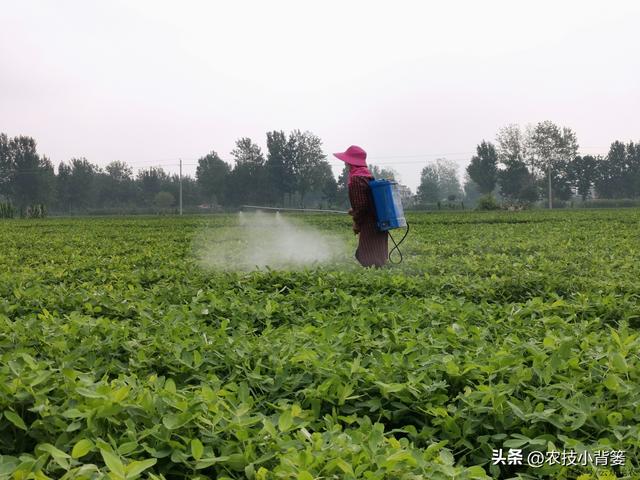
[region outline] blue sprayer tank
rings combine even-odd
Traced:
[[[401,201],[397,183],[391,180],[381,179],[379,180],[373,180],[368,183],[370,187],[376,212],[377,224],[377,228],[382,231],[386,231],[407,226]]]

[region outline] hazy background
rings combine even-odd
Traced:
[[[74,1],[0,0],[0,130],[10,135],[26,134],[37,139],[39,152],[50,157],[54,164],[82,155],[101,166],[118,159],[137,167],[160,165],[174,173],[178,157],[193,165],[197,158],[215,149],[226,161],[237,137],[248,136],[264,148],[266,130],[310,130],[322,138],[327,154],[357,143],[369,152],[371,162],[397,169],[403,182],[415,190],[424,162],[445,156],[465,166],[480,140],[494,138],[497,129],[509,123],[532,123],[547,119],[575,129],[583,153],[606,153],[611,140],[637,140],[640,136],[640,63],[639,2],[547,1],[368,2],[325,1],[321,2],[277,1],[260,2]],[[195,165],[185,166],[185,172],[194,175]]]

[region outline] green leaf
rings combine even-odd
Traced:
[[[127,442],[122,444],[118,446],[117,453],[120,455],[125,456],[131,453],[132,452],[139,446],[137,441],[130,441],[132,442]]]
[[[50,454],[53,458],[56,463],[64,469],[67,470],[69,469],[69,460],[71,457],[51,444],[47,443],[37,445],[36,449]]]
[[[617,376],[613,374],[608,374],[610,375],[607,375],[603,383],[609,390],[614,391],[618,391],[620,388],[619,383],[619,379]]]
[[[126,477],[124,465],[118,456],[111,452],[103,449],[101,449],[100,452],[106,465],[111,473],[113,473],[120,480],[124,479]]]
[[[475,479],[487,479],[489,478],[486,473],[484,469],[480,466],[473,466],[466,469],[465,474],[470,477],[468,478]]]
[[[47,443],[39,444],[37,448],[42,451],[49,453],[53,458],[58,459],[67,459],[72,458],[67,454],[60,450],[51,444]]]
[[[167,379],[164,385],[164,389],[172,393],[176,393],[176,386],[174,381],[172,380],[174,379]]]
[[[312,474],[305,470],[298,472],[297,476],[297,480],[314,480],[314,478]]]
[[[162,422],[165,427],[170,430],[174,430],[179,428],[183,426],[191,420],[192,416],[188,412],[184,412],[179,414],[171,414],[167,415],[163,418]]]
[[[94,446],[93,442],[87,439],[83,439],[78,442],[74,446],[71,453],[71,457],[75,459],[80,458],[87,454],[92,450]]]
[[[290,430],[293,424],[293,420],[291,410],[286,411],[281,413],[278,422],[279,431],[284,432]]]
[[[12,456],[0,455],[0,475],[4,476],[13,473],[20,463],[20,460],[17,458]]]
[[[135,477],[141,474],[145,470],[149,468],[157,463],[157,459],[155,458],[145,460],[141,461],[133,461],[126,466],[126,479],[130,479]]]
[[[345,473],[353,476],[354,474],[353,470],[351,465],[344,460],[340,458],[339,458],[335,460],[335,464]]]
[[[456,364],[454,360],[448,360],[445,364],[445,369],[448,375],[457,376],[460,374],[460,370],[458,365]]]
[[[507,401],[506,403],[510,406],[514,414],[519,418],[523,420],[526,420],[525,413],[522,411],[523,410],[511,402]]]
[[[194,459],[199,460],[200,460],[203,454],[204,449],[203,445],[199,439],[192,439],[191,442],[191,452]]]
[[[503,442],[503,446],[509,448],[519,448],[529,443],[529,439],[510,439]]]
[[[9,410],[5,410],[4,412],[4,416],[15,426],[21,429],[26,431],[28,430],[26,425],[23,420],[18,414],[14,412]]]
[[[628,370],[627,362],[622,354],[618,352],[614,352],[610,357],[611,364],[614,369],[618,372],[622,373],[626,373]]]
[[[200,469],[207,468],[217,463],[225,462],[230,460],[230,456],[221,456],[219,457],[206,458],[199,460],[196,464],[196,469]]]
[[[455,460],[452,453],[447,449],[444,449],[440,451],[439,456],[442,461],[445,465],[451,466],[454,464]]]
[[[95,391],[87,388],[82,387],[78,387],[76,390],[79,394],[83,396],[88,398],[99,399],[106,399],[106,396]]]

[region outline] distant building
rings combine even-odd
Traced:
[[[398,184],[398,190],[404,207],[412,207],[415,203],[415,196],[411,190],[408,186],[402,184]]]

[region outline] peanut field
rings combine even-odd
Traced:
[[[432,479],[541,478],[572,479],[640,478],[638,455],[640,451],[640,210],[408,213],[411,231],[402,247],[405,262],[378,270],[361,269],[351,256],[356,244],[348,217],[336,215],[294,216],[295,221],[342,238],[348,250],[336,260],[299,269],[221,270],[201,266],[193,241],[209,230],[234,235],[236,215],[164,217],[14,219],[0,222],[0,479],[319,479]],[[539,467],[526,464],[531,451],[588,453],[611,452],[605,465],[548,461]],[[495,451],[521,450],[523,464],[492,461]]]

